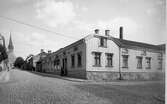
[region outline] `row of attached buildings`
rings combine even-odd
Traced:
[[[120,38],[116,38],[110,35],[110,30],[105,30],[105,34],[99,34],[99,30],[97,28],[94,33],[87,36],[69,45],[54,52],[47,53],[43,53],[44,57],[37,61],[36,70],[42,72],[50,73],[54,74],[86,79],[93,80],[114,80],[118,79],[135,80],[139,79],[144,80],[153,80],[164,79],[165,65],[165,44],[159,45],[155,45],[144,43],[127,40],[123,39],[123,27],[120,27]]]

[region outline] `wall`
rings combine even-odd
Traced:
[[[87,38],[86,44],[86,48],[87,52],[86,50],[87,55],[86,58],[87,56],[86,64],[87,62],[86,66],[87,65],[86,67],[87,71],[104,71],[115,72],[119,72],[119,49],[117,45],[111,40],[108,39],[107,42],[107,48],[101,47],[99,47],[100,43],[100,41],[98,37],[90,36],[88,40]],[[92,66],[94,65],[94,55],[92,53],[93,51],[98,52],[102,52],[101,57],[101,67],[96,67]],[[106,61],[106,57],[105,53],[113,53],[113,67],[106,67],[107,62]],[[91,37],[93,38],[90,38]]]
[[[129,54],[128,61],[128,68],[121,68],[121,70],[123,72],[162,72],[162,70],[159,70],[158,67],[158,59],[159,53],[156,51],[146,51],[146,55],[141,55],[143,51],[142,50],[132,49],[128,49],[128,56]],[[136,56],[140,56],[143,57],[142,65],[142,69],[137,69],[137,60]],[[147,57],[151,57],[151,69],[146,69],[146,62],[145,58]],[[121,67],[122,67],[123,62],[122,61],[122,55],[124,54],[121,54]],[[122,49],[121,50],[122,52]]]
[[[98,36],[95,36],[95,37],[92,35],[86,38],[86,69],[87,79],[94,80],[116,80],[120,78],[119,67],[119,49],[117,45],[111,40],[108,39],[107,44],[107,48],[99,47],[100,41]],[[160,80],[164,79],[164,61],[163,62],[163,68],[162,70],[158,69],[158,57],[160,50],[159,52],[156,50],[150,50],[146,51],[146,55],[140,55],[142,54],[144,49],[137,49],[139,48],[133,49],[128,49],[128,54],[126,55],[129,55],[128,62],[129,65],[128,68],[122,68],[122,51],[123,49],[121,47],[120,62],[121,72],[121,76],[123,79],[130,80]],[[92,53],[93,51],[98,52],[102,52],[101,59],[101,67],[94,67],[94,56]],[[106,67],[106,58],[105,53],[113,53],[113,67]],[[141,56],[143,57],[143,61],[142,62],[143,68],[141,69],[137,69],[137,61],[136,56]],[[145,57],[151,57],[151,69],[146,69],[146,62]],[[164,56],[162,57],[165,58]],[[166,59],[162,59],[164,60]]]
[[[51,55],[45,59],[46,62],[43,65],[43,70],[44,68],[45,72],[52,73],[59,75],[60,75],[61,71],[61,67],[63,66],[63,61],[62,63],[63,58],[67,58],[67,69],[68,73],[67,76],[72,77],[81,78],[85,78],[86,70],[86,54],[85,49],[86,51],[85,44],[83,41],[79,41],[81,42],[77,42],[62,49],[55,52]],[[77,61],[78,63],[77,57],[77,53],[81,53],[80,52],[82,53],[82,66],[80,67],[77,66]],[[73,67],[71,67],[71,55],[75,55],[75,66]],[[54,61],[56,58],[60,60],[60,65],[58,66],[54,66]],[[51,60],[49,60],[49,58],[50,56]],[[52,62],[51,61],[52,59]]]

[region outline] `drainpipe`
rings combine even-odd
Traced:
[[[122,80],[123,79],[121,75],[121,46],[119,46],[119,80]],[[123,26],[121,26],[119,30],[120,40],[123,40]]]
[[[119,46],[119,80],[122,80],[121,71],[121,48]]]

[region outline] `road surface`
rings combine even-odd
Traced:
[[[141,81],[137,81],[129,82],[125,81],[115,82],[99,82],[76,80],[71,79],[71,80],[63,78],[59,77],[58,78],[54,77],[50,77],[42,75],[35,74],[30,72],[19,70],[12,70],[8,72],[0,72],[0,104],[164,104],[165,87],[163,82]]]

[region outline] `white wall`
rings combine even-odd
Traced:
[[[162,70],[157,69],[159,68],[158,61],[158,57],[159,53],[157,52],[146,51],[146,55],[141,55],[143,51],[142,50],[132,49],[128,49],[128,56],[129,54],[128,61],[128,68],[122,68],[122,54],[121,57],[121,71],[124,72],[157,72],[157,71],[161,72]],[[137,60],[136,56],[141,56],[143,57],[142,62],[142,69],[137,69]],[[147,57],[151,57],[151,69],[146,69],[146,64],[147,66],[146,61],[146,60],[145,58]]]
[[[101,47],[99,47],[100,41],[98,37],[94,37],[92,34],[91,36],[89,36],[86,40],[86,66],[87,71],[111,71],[118,72],[119,70],[119,49],[117,45],[111,40],[108,39],[107,42],[107,48]],[[94,55],[92,53],[93,51],[98,52],[102,52],[101,57],[101,67],[96,67],[92,66],[94,65]],[[106,67],[107,61],[106,63],[106,58],[107,58],[105,54],[106,53],[113,53],[113,67]]]
[[[91,35],[86,38],[86,70],[89,71],[108,71],[119,72],[119,48],[113,41],[108,39],[107,42],[107,48],[99,47],[100,41],[98,36]],[[122,47],[121,49],[120,62],[121,72],[162,72],[162,70],[159,70],[158,67],[158,57],[159,53],[156,51],[146,51],[146,55],[144,56],[141,55],[143,51],[142,49],[128,49],[128,56],[129,54],[128,63],[128,68],[122,68]],[[101,52],[101,67],[94,67],[94,54],[91,53],[93,52]],[[106,57],[105,53],[113,53],[113,67],[106,67],[107,60]],[[142,56],[143,58],[142,65],[142,69],[137,69],[137,60],[136,56]],[[146,57],[151,57],[151,69],[146,69]],[[163,69],[164,71],[165,63],[165,59],[163,59]]]

